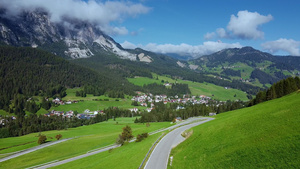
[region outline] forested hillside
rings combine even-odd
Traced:
[[[258,92],[255,98],[251,100],[249,105],[251,106],[259,103],[271,100],[282,97],[289,94],[294,92],[300,89],[300,78],[298,77],[292,78],[294,77],[289,77],[289,78],[281,80],[278,82],[274,84],[269,88],[266,90]]]
[[[299,75],[300,71],[300,58],[293,56],[275,56],[268,53],[257,50],[250,47],[244,47],[242,48],[237,48],[225,49],[210,55],[203,56],[197,59],[189,61],[189,63],[199,66],[197,70],[203,73],[221,77],[230,80],[237,80],[244,83],[251,84],[256,86],[265,87],[274,83],[282,79],[292,76]]]
[[[0,47],[0,109],[4,109],[8,111],[11,98],[12,100],[15,94],[22,94],[27,96],[40,95],[50,97],[54,96],[56,94],[64,94],[62,93],[57,93],[57,88],[66,87],[74,88],[72,87],[90,86],[90,93],[100,95],[107,91],[112,90],[121,91],[127,93],[133,92],[134,86],[128,83],[125,85],[122,79],[116,78],[111,75],[105,74],[100,74],[92,70],[70,63],[62,58],[38,49],[9,47]]]
[[[151,72],[161,75],[168,75],[175,79],[180,79],[203,83],[206,82],[225,87],[229,87],[241,90],[246,92],[250,95],[255,95],[261,88],[235,80],[230,81],[216,78],[206,75],[201,72],[183,68],[177,65],[175,60],[167,56],[145,51],[141,49],[136,49],[132,52],[140,53],[141,52],[149,56],[154,60],[150,63],[144,63],[135,61],[125,60],[121,59],[114,55],[98,54],[90,58],[71,60],[73,63],[89,68],[93,69],[99,73],[110,74],[114,74],[114,76],[120,76],[120,78],[129,77],[139,76],[153,78]]]

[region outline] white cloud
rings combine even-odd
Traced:
[[[215,33],[219,38],[226,38],[233,39],[237,38],[242,39],[260,39],[264,38],[264,34],[265,33],[260,30],[260,26],[272,20],[273,18],[270,14],[266,16],[260,14],[256,12],[248,12],[247,10],[243,11],[238,11],[237,16],[233,15],[232,14],[226,30],[223,28],[218,28]],[[209,37],[212,39],[216,37],[214,36],[208,36],[210,35],[214,35],[214,31],[213,33],[207,33],[204,38]]]
[[[110,26],[110,22],[121,22],[125,19],[129,17],[135,17],[142,14],[149,12],[150,8],[147,7],[139,3],[134,3],[126,1],[103,1],[89,0],[85,1],[79,0],[0,0],[0,6],[7,8],[8,15],[15,15],[23,10],[27,10],[29,11],[34,10],[37,8],[44,8],[50,13],[52,21],[60,21],[66,16],[72,18],[89,21],[99,25],[99,26],[109,30],[108,32],[112,32],[116,33],[120,32],[121,34],[128,33],[127,29],[122,27],[116,27]]]
[[[218,28],[216,31],[219,37],[222,38],[227,38],[228,35],[227,34],[225,29],[223,28]]]
[[[273,18],[270,14],[266,16],[260,14],[256,12],[249,12],[247,10],[243,11],[239,11],[237,15],[238,16],[232,15],[229,23],[228,24],[227,29],[233,33],[233,35],[243,39],[256,39],[263,38],[264,36],[264,32],[260,31],[258,28],[259,26],[268,22],[272,20]]]
[[[102,26],[101,29],[103,31],[110,35],[127,35],[128,33],[128,31],[126,27],[112,27],[109,25],[105,25],[107,26]]]
[[[204,36],[205,41],[206,40],[210,40],[215,38],[216,37],[216,33],[214,32],[208,32],[210,33],[206,33]]]
[[[271,41],[261,44],[262,48],[265,50],[269,51],[271,53],[275,53],[279,51],[283,51],[287,52],[291,55],[296,56],[300,56],[300,49],[299,51],[300,45],[300,41],[296,41],[292,39],[286,39],[282,38],[275,41]]]
[[[194,57],[198,57],[204,55],[210,54],[227,48],[240,48],[243,46],[239,43],[232,43],[234,44],[223,43],[220,41],[216,42],[212,41],[207,41],[200,45],[195,46],[183,43],[178,45],[170,44],[162,44],[150,43],[146,45],[135,45],[127,41],[125,41],[125,42],[121,44],[124,48],[128,48],[132,49],[138,47],[139,47],[146,50],[158,53],[166,54],[169,53],[175,53],[182,56],[188,55]]]

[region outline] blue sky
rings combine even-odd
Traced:
[[[121,22],[113,22],[112,25],[126,27],[128,34],[124,35],[114,35],[113,38],[125,47],[140,47],[159,52],[165,51],[176,51],[169,48],[180,48],[182,43],[192,47],[199,46],[201,50],[205,51],[205,42],[221,42],[224,44],[240,44],[240,46],[251,46],[257,49],[275,54],[290,55],[288,54],[300,55],[299,49],[300,45],[300,1],[296,0],[273,0],[271,1],[261,0],[191,0],[187,1],[177,0],[146,0],[142,1],[135,1],[135,3],[140,3],[151,9],[148,12],[125,20]],[[255,25],[256,30],[263,34],[260,36],[251,36],[247,37],[243,36],[248,30],[234,36],[233,32],[227,29],[232,15],[238,18],[238,13],[242,11],[249,15],[256,12],[258,16],[269,16],[269,18]],[[219,36],[216,35],[212,38],[204,38],[208,33],[217,34],[215,30],[222,28],[232,35],[229,37]],[[208,47],[213,49],[203,52],[198,52],[201,54],[208,54],[214,51],[214,47]],[[255,22],[260,19],[256,17],[251,23]],[[218,49],[227,46],[222,44]],[[246,16],[240,21],[247,20]],[[240,23],[236,23],[237,30]]]
[[[51,16],[52,21],[60,21],[66,16],[91,22],[99,26],[99,28],[112,37],[125,48],[133,48],[138,47],[155,52],[164,53],[176,53],[180,55],[186,55],[197,57],[215,52],[227,48],[248,46],[277,55],[291,55],[300,56],[300,0],[186,0],[114,0],[110,1],[104,0],[11,0],[0,0],[0,6],[6,6],[11,14],[15,14],[23,9],[32,10],[36,8],[44,8],[48,10]]]

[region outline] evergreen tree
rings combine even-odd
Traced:
[[[46,100],[46,98],[43,98],[42,100],[41,107],[45,109],[45,110],[49,110],[51,107],[51,102]]]
[[[266,100],[270,100],[275,99],[277,98],[274,84],[273,86],[270,87],[267,91],[266,96]]]

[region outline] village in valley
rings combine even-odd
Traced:
[[[130,108],[129,110],[134,113],[139,114],[144,111],[149,112],[151,112],[154,108],[155,110],[155,103],[157,103],[161,102],[164,104],[173,103],[177,103],[178,105],[176,109],[176,110],[185,109],[184,105],[189,104],[195,105],[196,104],[207,104],[212,101],[211,97],[205,96],[206,95],[195,96],[183,95],[181,99],[178,95],[169,97],[166,95],[154,95],[150,93],[146,94],[141,92],[136,92],[137,95],[132,97],[131,100],[133,104],[131,104],[135,106],[134,108]],[[83,112],[78,113],[74,110],[66,111],[67,112],[61,111],[52,110],[48,113],[43,115],[48,117],[53,116],[61,116],[69,118],[71,118],[75,117],[79,119],[88,119],[93,118],[98,114],[105,115],[105,112],[102,110],[89,110],[88,108]],[[76,104],[80,101],[71,101],[73,100],[64,101],[58,98],[56,98],[52,100],[52,102],[57,105],[63,105]],[[145,109],[140,109],[137,107],[148,107]]]

